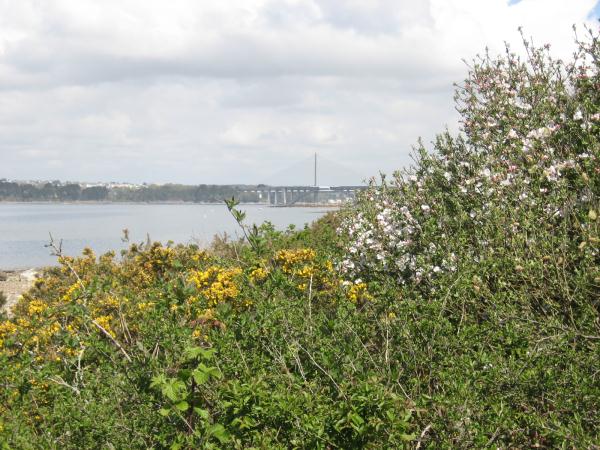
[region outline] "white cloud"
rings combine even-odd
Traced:
[[[487,46],[493,51],[501,51],[505,40],[518,47],[520,26],[539,43],[551,42],[558,55],[568,57],[573,41],[572,25],[585,23],[596,0],[523,0],[511,6],[508,0],[264,0],[197,1],[193,0],[45,0],[0,0],[0,157],[3,162],[0,177],[189,182],[269,182],[272,175],[317,152],[332,160],[343,161],[360,179],[407,164],[410,148],[421,135],[428,141],[447,124],[455,128],[456,118],[452,103],[452,84],[466,74],[461,58],[469,59]]]

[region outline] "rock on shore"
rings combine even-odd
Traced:
[[[18,300],[22,293],[29,289],[33,284],[37,276],[38,272],[35,268],[22,271],[0,271],[0,292],[3,292],[7,298],[7,302],[2,308],[2,310],[8,312],[9,316],[12,308]]]

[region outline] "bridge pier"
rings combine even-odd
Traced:
[[[271,206],[292,206],[296,204],[312,204],[317,205],[323,203],[342,203],[353,200],[358,193],[367,188],[364,186],[324,186],[320,187],[308,186],[269,186],[260,188],[255,191],[241,191],[246,194],[255,193],[252,197],[257,200],[248,199],[248,195],[241,201],[254,201]]]

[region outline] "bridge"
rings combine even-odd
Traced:
[[[313,157],[309,157],[309,161],[305,160],[280,172],[271,178],[281,178],[288,179],[297,178],[297,174],[307,173],[306,161],[310,163],[313,180],[313,185],[259,185],[256,190],[244,190],[242,198],[252,199],[256,202],[272,206],[289,206],[340,205],[354,200],[357,193],[362,190],[366,189],[366,185],[346,185],[328,186],[318,185],[318,166],[328,166],[328,172],[329,178],[334,172],[340,180],[340,172],[348,174],[354,179],[358,178],[357,174],[335,162],[322,158],[318,160],[316,152]],[[286,172],[293,172],[293,176]]]
[[[243,190],[239,198],[246,202],[250,201],[264,204],[272,206],[307,206],[324,205],[333,206],[340,205],[354,200],[357,192],[366,189],[365,185],[359,186],[270,186],[262,185],[255,190]]]

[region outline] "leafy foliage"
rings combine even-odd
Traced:
[[[98,257],[88,250],[80,258],[60,257],[61,267],[49,269],[16,307],[13,318],[0,323],[0,436],[8,448],[475,448],[587,448],[600,441],[600,386],[597,367],[600,354],[600,199],[600,106],[599,40],[592,32],[568,65],[551,58],[547,49],[528,46],[524,62],[510,52],[497,59],[487,55],[476,61],[468,79],[457,90],[457,101],[464,120],[461,136],[440,135],[431,154],[420,148],[413,169],[371,186],[353,207],[324,218],[305,230],[276,231],[270,224],[248,226],[234,198],[226,204],[246,234],[245,242],[220,241],[210,251],[191,246],[133,245],[117,259],[113,253]]]

